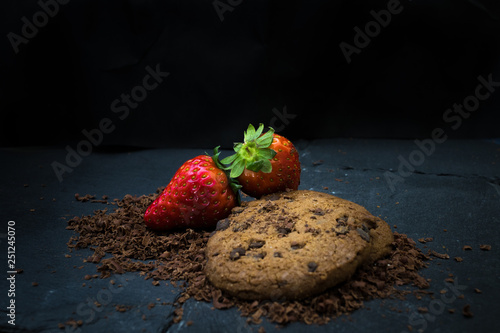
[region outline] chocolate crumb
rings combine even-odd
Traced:
[[[471,318],[475,315],[471,312],[471,308],[470,310],[471,307],[470,304],[466,304],[463,308],[462,313],[464,317],[469,318]]]
[[[364,302],[372,299],[403,298],[410,293],[423,297],[433,295],[424,289],[429,288],[429,282],[419,274],[419,270],[426,267],[429,256],[416,247],[415,242],[404,234],[394,233],[394,240],[391,254],[371,265],[364,265],[345,283],[306,300],[298,301],[271,300],[265,301],[247,301],[226,295],[209,283],[204,271],[206,260],[205,254],[206,244],[212,230],[198,230],[188,229],[165,233],[154,232],[146,227],[143,221],[144,212],[152,201],[161,193],[163,189],[158,189],[156,193],[140,196],[127,195],[120,199],[111,200],[106,209],[98,209],[88,216],[74,217],[68,221],[67,229],[74,231],[67,244],[71,250],[90,249],[91,253],[90,258],[101,258],[99,262],[88,261],[87,264],[94,264],[98,274],[85,275],[85,281],[98,277],[108,278],[119,272],[137,272],[138,275],[160,285],[162,281],[168,281],[180,290],[180,295],[172,305],[174,306],[173,322],[181,322],[183,314],[183,303],[188,299],[213,303],[213,309],[237,308],[242,316],[247,317],[253,323],[261,321],[264,316],[271,322],[277,325],[284,325],[294,322],[322,325],[344,314],[349,314],[364,306]],[[294,217],[284,212],[277,211],[276,230],[282,228],[286,236],[294,227]],[[235,261],[243,255],[249,255],[256,250],[246,251],[242,248],[237,248],[232,251]],[[347,216],[337,220],[338,227],[347,227]],[[306,245],[290,241],[290,247],[298,250]],[[279,251],[274,251],[272,260],[278,260],[284,255]],[[277,287],[288,283],[283,279]],[[233,227],[246,228],[251,224],[243,225]],[[316,269],[312,263],[307,269]],[[95,302],[95,306],[100,308],[101,303]],[[231,214],[239,212],[236,207]],[[122,309],[128,311],[128,306]]]
[[[480,245],[480,249],[484,251],[490,251],[491,249],[491,245],[490,245],[482,244],[484,245]]]
[[[440,259],[448,259],[451,257],[447,254],[439,253],[433,250],[429,250],[429,254]]]
[[[425,238],[420,238],[417,240],[421,243],[425,243],[424,244],[428,242],[432,242],[433,240],[433,238],[431,237],[427,237]]]
[[[472,250],[472,246],[468,245],[464,245],[466,246],[462,246],[464,247],[462,248],[464,251],[468,251]]]
[[[94,195],[86,194],[84,197],[80,196],[80,194],[76,193],[75,195],[75,199],[78,201],[83,202],[87,202],[87,201],[95,199],[95,197]]]

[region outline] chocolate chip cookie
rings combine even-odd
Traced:
[[[240,207],[234,208],[230,216],[218,223],[216,230],[209,240],[206,251],[207,257],[206,274],[212,284],[230,294],[245,299],[302,299],[322,292],[349,278],[360,265],[379,259],[390,252],[393,235],[386,222],[374,216],[361,206],[352,202],[322,192],[299,190],[269,195],[257,200],[245,203]]]

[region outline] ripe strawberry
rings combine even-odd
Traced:
[[[236,154],[230,156],[220,161],[225,164],[230,164],[229,168],[231,169],[230,178],[236,178],[240,182],[242,191],[249,195],[258,198],[266,194],[284,191],[288,189],[297,190],[300,183],[300,175],[301,171],[298,153],[291,141],[280,135],[274,133],[272,128],[263,135],[262,132],[264,127],[262,123],[257,130],[250,124],[244,136],[244,143],[236,143],[234,147]]]
[[[217,147],[214,151],[214,156],[201,155],[187,161],[179,168],[168,185],[145,212],[144,219],[147,226],[156,230],[167,230],[179,227],[188,227],[195,228],[214,227],[218,221],[228,216],[232,208],[239,204],[238,186],[229,180],[218,159],[220,154]]]

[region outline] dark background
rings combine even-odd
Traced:
[[[0,140],[2,146],[63,145],[85,139],[81,131],[98,128],[102,118],[109,118],[115,127],[94,149],[113,146],[162,147],[230,147],[233,141],[239,141],[248,123],[274,125],[283,134],[293,139],[352,137],[385,138],[429,138],[433,128],[449,126],[443,120],[444,111],[473,93],[480,75],[500,82],[500,2],[491,0],[401,0],[402,12],[392,16],[390,23],[348,64],[339,46],[342,41],[354,45],[355,26],[364,29],[366,23],[374,20],[369,11],[386,9],[388,1],[275,1],[253,0],[233,1],[221,20],[212,0],[195,1],[73,0],[59,7],[57,11],[28,43],[21,44],[16,55],[7,36],[11,32],[21,35],[24,16],[33,23],[33,15],[42,10],[37,1],[2,1],[1,27]],[[456,130],[450,130],[446,133],[453,138],[498,138],[500,97],[496,92]],[[147,66],[171,73],[123,120],[110,108],[113,101],[142,83]],[[277,120],[273,109],[282,112],[285,107],[288,114],[296,116],[286,124]]]

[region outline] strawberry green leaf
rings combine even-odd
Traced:
[[[255,133],[254,139],[256,139],[261,136],[262,133],[264,128],[264,125],[261,123]]]
[[[225,158],[220,161],[223,164],[231,164],[238,156],[238,154],[235,154],[231,155]]]
[[[274,149],[266,148],[262,148],[257,151],[257,155],[261,158],[263,159],[270,160],[276,155],[276,151],[272,150]]]
[[[255,140],[253,139],[257,136],[254,134],[256,134],[254,126],[251,124],[249,124],[248,128],[245,132],[244,134],[245,140],[246,141],[248,137],[248,140]]]
[[[265,173],[270,173],[272,170],[272,165],[270,161],[268,160],[262,160],[263,164],[260,171],[261,171]]]
[[[243,172],[245,168],[246,161],[243,159],[236,159],[232,165],[230,175],[231,178],[236,178],[240,176]]]
[[[235,154],[222,159],[221,163],[227,165],[226,170],[230,170],[230,178],[238,178],[244,171],[246,169],[256,172],[262,171],[263,172],[268,173],[272,171],[272,166],[271,161],[277,153],[268,147],[273,143],[274,135],[274,130],[271,126],[266,133],[262,134],[265,126],[261,123],[257,129],[250,123],[244,134],[244,143],[234,143],[233,147]]]
[[[255,142],[259,148],[266,148],[270,146],[272,144],[273,140],[274,131],[272,130],[270,130],[255,140]]]
[[[264,160],[258,160],[247,164],[245,168],[251,171],[257,172],[261,170],[264,162]]]
[[[239,152],[243,145],[243,143],[235,143],[234,146],[234,148],[233,148],[235,152]]]

